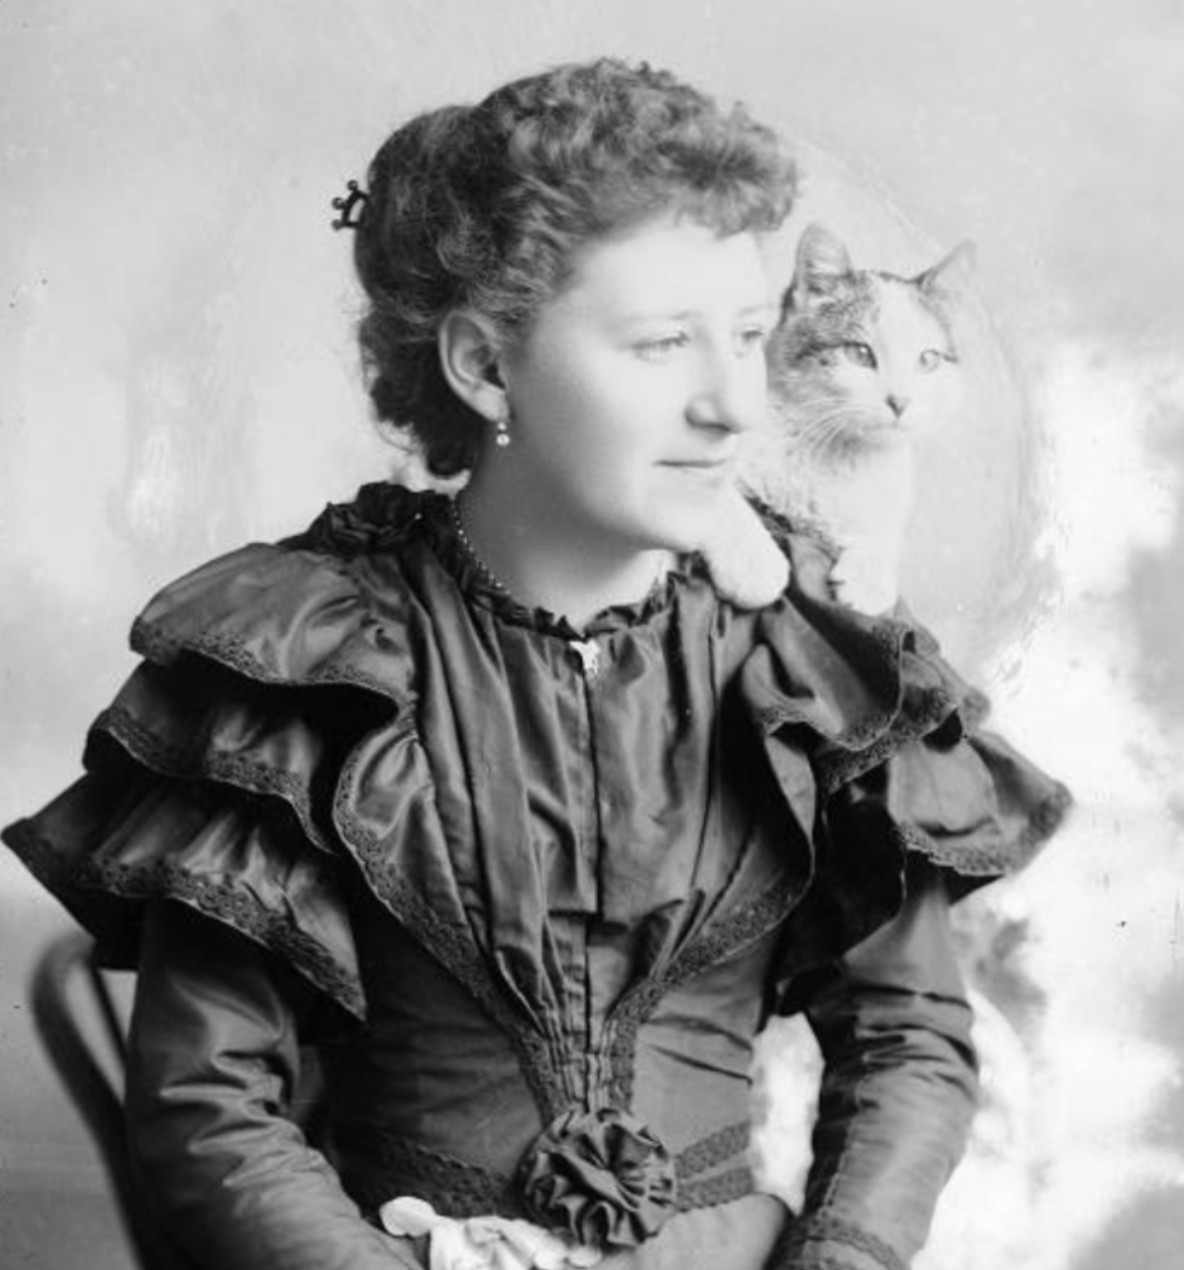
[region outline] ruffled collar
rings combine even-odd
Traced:
[[[686,588],[710,588],[705,564],[698,555],[683,556],[645,596],[634,602],[610,606],[596,614],[581,630],[564,615],[520,601],[488,575],[458,533],[451,507],[451,496],[432,491],[413,491],[385,481],[362,486],[352,503],[329,505],[303,538],[309,546],[348,556],[385,552],[413,535],[419,535],[470,601],[494,613],[500,620],[564,639],[578,641],[644,625],[673,606],[676,596]]]

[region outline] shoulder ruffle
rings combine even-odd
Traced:
[[[1060,824],[1071,802],[1068,790],[984,727],[990,703],[943,659],[937,641],[901,606],[889,617],[868,617],[831,601],[826,582],[831,556],[824,545],[811,539],[785,536],[795,573],[785,598],[759,614],[756,644],[741,669],[740,691],[780,793],[815,855],[815,884],[796,919],[802,949],[810,949],[809,959],[836,954],[870,933],[900,907],[912,861],[923,859],[945,872],[948,889],[955,898],[989,880],[1020,869]]]
[[[305,534],[277,545],[254,544],[206,564],[158,592],[132,626],[131,645],[144,659],[88,733],[84,762],[88,774],[36,816],[9,827],[3,838],[96,939],[107,965],[134,966],[144,902],[166,897],[191,905],[274,950],[326,994],[356,1016],[365,1011],[343,895],[342,862],[334,852],[333,799],[344,760],[368,733],[414,707],[413,664],[408,642],[407,609],[413,602],[393,548],[413,531],[421,504],[415,496],[388,486],[367,488],[357,503],[328,509]]]
[[[446,605],[460,605],[463,580],[433,565],[446,542],[440,498],[376,485],[352,503],[329,508],[306,533],[276,545],[252,545],[197,569],[157,594],[133,626],[133,645],[144,660],[90,732],[85,757],[87,776],[38,815],[9,828],[4,838],[100,941],[110,965],[134,965],[140,911],[148,898],[171,897],[227,922],[291,962],[310,982],[356,1016],[366,1010],[350,938],[345,889],[358,874],[383,899],[402,887],[411,898],[434,897],[420,924],[442,945],[465,926],[465,912],[440,909],[453,892],[430,870],[445,847],[429,769],[415,733],[418,669],[428,628],[452,630]],[[794,581],[781,601],[755,615],[734,616],[736,686],[785,805],[813,846],[813,883],[794,921],[850,943],[898,905],[907,857],[924,856],[948,870],[956,889],[1017,866],[1055,826],[1068,802],[1064,790],[980,727],[986,703],[945,664],[930,636],[905,617],[871,620],[831,603],[824,592],[829,559],[820,543],[793,538]],[[691,580],[683,590],[713,606],[710,589]]]
[[[145,906],[151,899],[176,900],[230,926],[269,949],[348,1013],[361,1018],[365,1009],[342,884],[333,863],[242,803],[209,797],[209,790],[144,776],[127,778],[91,771],[34,817],[7,827],[3,837],[31,871],[94,937],[100,962],[112,968],[135,969]]]

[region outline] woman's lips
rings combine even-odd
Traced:
[[[735,469],[734,459],[726,458],[720,459],[705,459],[665,460],[659,465],[684,474],[690,477],[700,479],[706,482],[717,483],[731,478]]]
[[[710,459],[689,459],[667,460],[661,461],[661,465],[677,468],[706,471],[721,471],[730,470],[734,465],[734,460],[729,457]]]

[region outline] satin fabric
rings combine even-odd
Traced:
[[[721,603],[693,560],[642,604],[606,611],[582,632],[489,586],[456,541],[443,499],[378,486],[327,512],[300,538],[236,551],[164,589],[135,624],[132,643],[146,659],[90,734],[86,776],[37,816],[6,830],[6,840],[93,932],[111,965],[145,965],[133,1110],[142,1155],[164,1178],[162,1204],[200,1230],[214,1219],[195,1197],[220,1168],[232,1229],[264,1202],[250,1189],[286,1126],[268,1123],[257,1156],[237,1154],[245,1106],[259,1104],[258,1072],[289,1072],[277,1035],[296,1027],[292,992],[309,996],[303,1034],[324,1044],[339,1133],[339,1174],[364,1208],[427,1161],[453,1160],[513,1215],[513,1173],[533,1139],[567,1108],[625,1108],[651,1125],[688,1174],[685,1194],[720,1205],[734,1188],[752,1039],[771,1008],[808,1010],[828,1055],[819,1151],[793,1264],[834,1242],[887,1263],[915,1248],[964,1128],[973,1080],[965,1011],[948,946],[943,898],[1021,864],[1057,824],[1066,793],[981,726],[986,704],[941,659],[934,641],[903,614],[867,619],[830,601],[823,549],[774,523],[795,570],[788,592],[767,610],[743,614]],[[207,926],[252,940],[243,992],[196,979]],[[204,1088],[209,1159],[166,1130],[186,1122],[170,1108],[176,1088]],[[182,941],[142,940],[146,905],[163,899],[203,915]],[[434,1202],[469,1193],[420,1171],[421,1193]],[[304,1265],[278,1233],[283,1259],[219,1263]],[[599,651],[594,675],[577,646],[592,639]],[[193,1029],[193,1054],[176,1052],[182,1029]]]

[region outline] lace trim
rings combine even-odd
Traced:
[[[717,964],[774,928],[791,911],[796,879],[787,875],[763,895],[726,917],[691,941],[664,974],[641,982],[627,992],[610,1016],[606,1032],[610,1072],[608,1081],[611,1101],[622,1106],[632,1106],[636,1046],[640,1028],[669,991],[710,966]]]
[[[419,942],[477,1002],[509,1038],[517,1053],[519,1065],[546,1124],[560,1115],[567,1102],[549,1058],[546,1041],[523,1026],[498,989],[467,926],[443,919],[387,864],[384,843],[353,814],[344,797],[357,762],[357,748],[344,765],[339,781],[334,814],[342,837],[353,850],[373,892]]]
[[[427,1199],[443,1215],[457,1217],[490,1214],[513,1217],[517,1212],[511,1178],[469,1163],[459,1158],[386,1133],[380,1129],[372,1128],[339,1144],[347,1158],[351,1151],[360,1151],[366,1162],[361,1168],[349,1168],[347,1175],[348,1189],[357,1203],[365,1209],[375,1209],[400,1194],[411,1193]]]
[[[675,1207],[677,1211],[684,1212],[694,1209],[718,1206],[741,1198],[753,1192],[755,1184],[751,1169],[744,1166],[705,1180],[689,1182],[685,1186],[680,1184]]]
[[[1065,787],[1061,786],[1037,805],[1030,815],[1026,826],[1017,836],[998,848],[962,846],[956,843],[946,844],[932,836],[915,823],[904,823],[897,825],[902,845],[963,876],[990,877],[1017,870],[1027,864],[1037,850],[1058,828],[1073,800]]]
[[[981,691],[968,686],[961,694],[942,684],[921,691],[915,717],[899,719],[899,700],[892,709],[870,715],[835,740],[841,748],[837,753],[821,755],[816,762],[819,789],[824,796],[880,764],[904,743],[928,735],[956,713],[964,731],[977,727],[989,715],[990,701]],[[940,655],[939,644],[921,627],[894,617],[886,618],[866,633],[889,660],[899,665],[908,651],[922,657]],[[759,711],[760,721],[767,732],[797,721],[791,707],[770,706]],[[820,602],[804,593],[799,600],[803,607]]]
[[[35,877],[53,893],[61,895],[71,909],[88,907],[80,891],[99,890],[133,903],[155,898],[179,900],[232,927],[289,962],[320,990],[360,1020],[365,1017],[367,1007],[359,979],[345,970],[316,940],[291,925],[285,918],[266,909],[246,891],[190,873],[164,860],[144,867],[88,858],[77,863],[64,860],[48,841],[18,825],[10,829],[9,840]]]
[[[741,1121],[728,1126],[691,1145],[678,1154],[675,1159],[675,1172],[680,1184],[747,1150],[751,1131],[748,1121]]]
[[[763,894],[696,937],[675,960],[662,982],[665,992],[708,968],[719,963],[770,931],[786,917],[793,906],[792,900],[801,880],[788,873]]]
[[[238,638],[206,632],[188,636],[178,636],[167,632],[141,616],[134,619],[129,642],[133,651],[157,664],[168,664],[187,652],[202,656],[254,682],[292,687],[313,686],[359,687],[370,691],[404,710],[411,700],[409,694],[367,672],[346,663],[331,662],[296,678],[271,670]],[[359,593],[359,605],[364,602]]]
[[[892,734],[891,725],[898,709],[898,703],[894,701],[891,709],[881,709],[867,715],[832,739],[832,743],[841,748],[841,753],[831,758],[822,757],[821,764],[840,763],[861,756],[874,741],[885,742]],[[817,732],[812,724],[802,719],[796,707],[787,700],[754,706],[753,714],[761,729],[768,734],[786,726],[792,727],[804,724],[812,732]],[[896,622],[889,626],[873,628],[867,635],[891,661],[898,661],[901,655],[900,649],[907,630]],[[804,596],[799,601],[803,613],[812,601],[812,597]]]
[[[958,699],[946,688],[934,688],[925,692],[917,716],[898,722],[884,731],[883,726],[868,730],[877,739],[866,745],[856,733],[843,741],[852,746],[852,750],[821,756],[817,761],[818,784],[823,796],[827,796],[879,765],[905,744],[929,735],[958,709]]]
[[[489,1213],[504,1216],[522,1215],[514,1175],[496,1172],[371,1126],[350,1133],[337,1144],[346,1161],[347,1188],[360,1207],[373,1210],[399,1194],[414,1194],[429,1200],[441,1214],[460,1218]],[[698,1175],[748,1149],[749,1125],[735,1123],[691,1145],[673,1159],[678,1188],[675,1208],[680,1211],[717,1206],[749,1194],[754,1188],[753,1172],[745,1165],[705,1179]],[[352,1166],[347,1162],[355,1152],[362,1162]]]
[[[91,733],[104,733],[121,746],[131,758],[159,775],[183,779],[209,779],[252,793],[278,798],[289,806],[310,843],[323,852],[331,853],[331,847],[313,820],[305,780],[295,773],[208,748],[197,754],[178,747],[167,746],[124,707],[112,706],[101,713],[92,726]]]
[[[866,1230],[842,1219],[818,1213],[787,1226],[774,1251],[769,1266],[789,1268],[805,1265],[811,1270],[830,1270],[831,1265],[840,1270],[850,1270],[839,1257],[821,1246],[828,1242],[852,1248],[872,1259],[885,1270],[909,1270],[908,1265],[887,1242]]]

